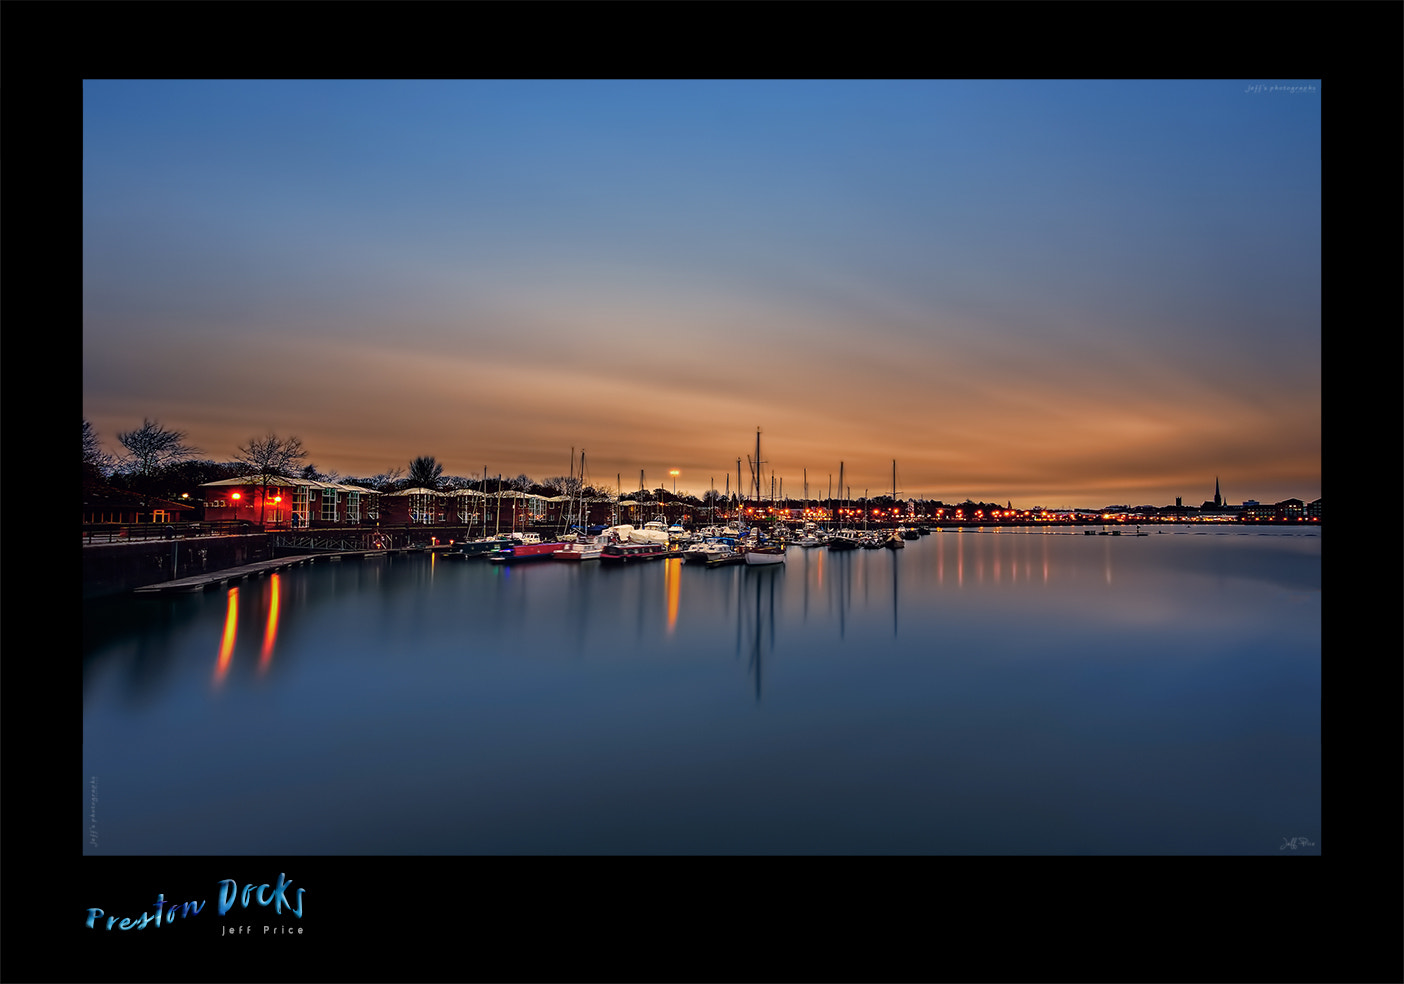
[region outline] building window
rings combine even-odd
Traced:
[[[323,489],[321,493],[321,517],[324,522],[334,522],[336,519],[337,493],[333,490]]]
[[[346,511],[346,521],[349,523],[356,523],[360,522],[360,497],[359,492],[353,491],[348,492]]]

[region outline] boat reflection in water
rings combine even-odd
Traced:
[[[776,626],[776,593],[777,571],[773,565],[754,569],[747,577],[737,577],[738,598],[737,613],[737,650],[739,656],[743,635],[748,643],[748,672],[753,676],[755,699],[760,702],[762,694],[762,668],[764,654],[774,651]],[[750,590],[754,605],[753,609],[742,601],[739,593]]]

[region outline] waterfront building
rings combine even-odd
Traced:
[[[302,478],[264,477],[254,475],[203,484],[200,488],[206,490],[205,515],[206,520],[242,520],[274,528],[301,528],[375,523],[379,518],[379,493],[358,486]]]
[[[189,501],[176,501],[98,485],[85,486],[83,493],[83,524],[133,524],[186,522],[194,517],[198,505]]]

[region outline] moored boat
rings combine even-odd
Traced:
[[[557,544],[561,548],[555,551],[554,556],[556,560],[574,561],[595,560],[599,559],[605,546],[610,542],[610,537],[603,535],[581,538],[573,542]]]
[[[728,542],[719,538],[711,538],[701,543],[693,544],[683,549],[680,554],[685,562],[711,562],[739,554],[733,542]]]
[[[660,543],[666,546],[670,541],[668,530],[661,519],[656,519],[646,522],[642,530],[638,529],[631,529],[627,535],[630,542],[637,543]]]
[[[767,544],[746,547],[744,553],[745,563],[750,566],[762,566],[784,564],[785,560],[785,546],[775,544]]]
[[[529,544],[509,544],[487,557],[490,562],[500,563],[550,559],[567,544],[561,542],[539,543]]]
[[[646,543],[626,542],[624,543],[612,543],[603,547],[599,558],[602,564],[609,566],[634,562],[666,558],[669,554],[667,543]]]
[[[498,552],[503,548],[512,546],[514,541],[497,537],[491,537],[477,540],[463,541],[454,544],[444,555],[445,557],[460,558],[477,558],[486,557]]]

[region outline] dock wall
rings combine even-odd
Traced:
[[[259,533],[250,535],[189,538],[89,545],[82,548],[83,600],[128,592],[142,586],[269,559],[272,555],[270,534]]]

